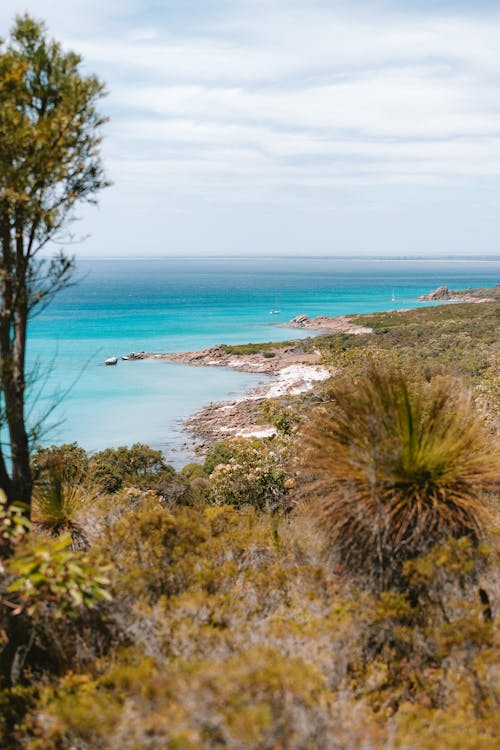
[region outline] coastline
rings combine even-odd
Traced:
[[[266,399],[297,395],[313,389],[314,385],[329,378],[337,370],[324,364],[321,352],[309,338],[263,344],[246,344],[238,346],[218,345],[200,351],[154,354],[146,354],[144,358],[171,361],[197,367],[222,367],[244,372],[258,373],[270,377],[269,381],[247,392],[237,399],[212,403],[193,414],[183,421],[183,427],[192,442],[194,454],[203,454],[215,442],[232,436],[253,437],[272,437],[277,430],[266,421],[262,407]],[[356,316],[318,316],[312,319],[305,315],[299,315],[287,323],[279,324],[279,328],[305,329],[325,334],[373,335],[373,328],[355,323]],[[462,291],[453,291],[444,286],[420,297],[419,301],[433,301],[451,304],[493,302],[500,298],[500,286],[489,289],[469,289]],[[404,309],[387,312],[407,313],[411,311]],[[420,308],[410,308],[414,311]]]
[[[315,384],[326,380],[334,373],[333,369],[322,364],[322,355],[319,349],[304,346],[304,338],[285,342],[255,345],[256,351],[252,351],[252,345],[237,347],[219,345],[199,351],[155,354],[145,354],[146,359],[172,361],[196,367],[222,367],[240,371],[262,374],[270,377],[269,381],[247,392],[237,399],[210,404],[184,420],[183,425],[194,445],[194,452],[201,455],[216,441],[233,436],[250,437],[270,437],[276,433],[276,429],[264,420],[262,405],[268,399],[301,394],[313,389]],[[296,319],[279,327],[304,328],[321,333],[342,333],[354,335],[371,334],[373,329],[355,324],[345,316],[332,317],[320,316],[311,320],[305,316],[299,316],[300,320]]]
[[[230,437],[272,437],[277,429],[264,420],[262,406],[267,399],[296,395],[312,390],[315,384],[326,380],[333,374],[333,370],[323,366],[307,364],[286,365],[286,356],[281,367],[275,370],[273,380],[248,392],[238,399],[211,404],[186,419],[183,424],[194,443],[194,453],[202,453],[218,440]]]

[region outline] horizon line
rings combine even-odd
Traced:
[[[391,255],[375,253],[371,254],[333,254],[319,255],[279,254],[233,254],[229,255],[223,254],[167,254],[135,255],[102,255],[98,254],[80,255],[75,252],[74,257],[78,260],[100,260],[104,261],[117,260],[199,260],[208,259],[227,260],[248,260],[282,259],[323,260],[333,259],[338,260],[382,260],[386,261],[395,260],[421,260],[425,261],[444,260],[491,261],[495,262],[500,261],[500,254],[483,253],[476,255],[468,253],[460,254],[431,254],[427,255],[417,254],[411,254]]]

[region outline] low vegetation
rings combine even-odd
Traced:
[[[292,341],[256,343],[251,343],[235,345],[221,345],[221,348],[225,353],[237,356],[250,355],[256,354],[271,355],[276,351],[292,346],[294,347],[301,343],[294,340]],[[308,344],[303,345],[307,348]]]
[[[265,440],[234,438],[215,444],[203,461],[174,472],[160,453],[140,444],[87,455],[76,443],[37,450],[32,459],[36,487],[31,526],[20,508],[0,502],[0,746],[8,750],[208,750],[218,748],[249,750],[492,750],[497,747],[498,694],[498,535],[496,422],[493,409],[495,380],[494,305],[483,303],[362,317],[376,332],[370,336],[322,336],[313,340],[338,374],[308,395],[269,402],[263,409],[279,434]]]
[[[320,342],[326,361],[345,366],[361,366],[367,355],[390,358],[404,370],[445,368],[449,373],[477,380],[487,375],[488,371],[498,366],[498,329],[500,314],[498,303],[484,303],[478,304],[448,304],[436,307],[427,307],[411,310],[352,316],[352,320],[358,324],[371,327],[374,333],[369,335],[355,336],[340,334],[322,337]],[[357,356],[362,360],[357,363]]]

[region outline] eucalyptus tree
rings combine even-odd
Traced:
[[[49,38],[44,24],[25,15],[16,17],[9,39],[0,41],[0,366],[2,437],[0,447],[0,485],[10,502],[17,501],[30,505],[33,482],[30,467],[30,450],[32,434],[26,418],[26,390],[27,386],[26,357],[28,324],[32,315],[43,308],[71,280],[75,260],[60,250],[51,257],[46,245],[63,237],[78,202],[95,202],[95,194],[107,184],[100,154],[104,118],[96,106],[105,93],[103,85],[95,76],[82,73],[82,58],[73,52],[64,51],[59,43]]]

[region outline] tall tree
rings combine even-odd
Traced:
[[[26,362],[27,326],[31,315],[48,303],[53,296],[70,281],[74,265],[73,259],[61,252],[51,257],[41,251],[50,241],[61,237],[78,202],[95,202],[95,194],[106,185],[100,154],[101,132],[105,119],[95,107],[104,94],[104,87],[95,76],[82,75],[80,55],[63,51],[60,44],[48,38],[45,26],[26,15],[16,19],[8,42],[0,41],[0,359],[1,417],[4,438],[0,443],[0,485],[10,501],[31,503],[32,481],[30,466],[30,431],[26,421]]]

